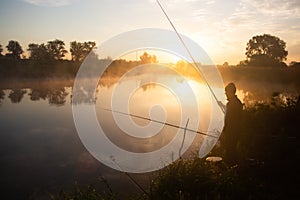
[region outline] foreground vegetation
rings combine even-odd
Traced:
[[[107,183],[107,191],[98,191],[93,186],[81,187],[76,186],[74,190],[63,192],[57,195],[57,199],[164,199],[211,199],[215,200],[224,199],[297,199],[298,195],[298,187],[296,177],[298,173],[298,165],[300,156],[299,136],[297,127],[300,121],[300,101],[298,97],[288,99],[279,94],[274,94],[271,103],[257,103],[250,107],[245,108],[243,120],[243,130],[240,137],[239,146],[239,158],[236,165],[228,165],[225,160],[217,162],[209,162],[204,159],[197,158],[191,159],[181,159],[154,174],[148,189],[148,194],[134,194],[128,197],[120,196],[112,191]],[[216,147],[208,156],[223,156],[222,148]]]

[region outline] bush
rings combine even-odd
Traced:
[[[247,178],[239,176],[239,168],[236,166],[229,167],[223,162],[215,163],[211,163],[199,158],[195,158],[192,160],[180,160],[174,163],[160,171],[155,179],[151,183],[150,187],[152,199],[256,199],[259,195],[260,185],[254,182],[251,178]]]

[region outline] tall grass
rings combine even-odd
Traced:
[[[277,94],[272,97],[272,103],[259,102],[250,107],[246,107],[244,111],[242,123],[243,129],[241,133],[238,147],[239,157],[236,165],[232,166],[228,165],[225,160],[214,163],[205,161],[205,159],[195,158],[191,160],[180,160],[161,170],[153,180],[150,185],[152,198],[155,199],[264,199],[298,199],[298,187],[295,183],[298,172],[298,164],[300,160],[299,130],[300,114],[300,99],[296,97],[287,99]],[[210,155],[215,155],[222,156],[222,148],[214,148]]]
[[[250,177],[246,177],[240,176],[240,169],[237,165],[233,166],[227,166],[223,161],[216,163],[208,162],[203,159],[197,158],[190,160],[180,160],[174,163],[160,171],[155,179],[151,183],[151,198],[154,199],[258,199],[261,194],[262,187],[257,180]]]

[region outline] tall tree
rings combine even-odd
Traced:
[[[70,51],[72,58],[72,60],[77,61],[81,60],[82,58],[83,47],[82,43],[75,41],[71,42],[70,43]]]
[[[29,60],[30,59],[38,60],[39,59],[38,55],[38,51],[39,45],[34,43],[30,43],[28,46],[27,52],[28,50],[30,54],[29,56]]]
[[[6,55],[13,56],[15,58],[19,59],[21,54],[23,53],[22,47],[21,46],[18,41],[16,41],[10,40],[7,46],[6,47],[7,49],[10,53]]]
[[[262,65],[266,64],[271,65],[277,65],[282,63],[286,58],[288,54],[289,53],[285,50],[286,46],[286,43],[282,40],[275,36],[274,36],[267,34],[262,34],[264,35],[260,35],[252,37],[247,44],[246,51],[247,63],[251,65]]]
[[[87,41],[89,42],[84,42],[84,47],[87,54],[91,52],[89,51],[93,51],[92,50],[96,45],[96,43],[92,41]]]
[[[77,61],[82,61],[90,52],[96,45],[96,43],[90,41],[82,43],[80,42],[74,41],[70,43],[70,51],[72,56],[72,60]]]
[[[43,43],[39,45],[40,44],[30,43],[28,46],[27,52],[28,50],[30,53],[29,59],[38,60],[42,60],[46,61],[52,58],[51,57],[51,56],[48,50],[46,45]]]
[[[53,58],[55,60],[59,60],[63,58],[67,52],[67,50],[65,50],[65,44],[62,40],[56,39],[57,40],[49,41],[48,40],[46,47],[52,59]]]

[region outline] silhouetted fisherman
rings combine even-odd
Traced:
[[[235,163],[237,160],[237,146],[241,129],[241,121],[242,115],[243,105],[236,95],[236,87],[234,83],[229,83],[225,88],[225,92],[228,102],[226,105],[225,120],[223,129],[222,134],[220,139],[221,145],[225,150],[225,160],[226,160],[231,164]],[[221,102],[218,103],[224,106]]]

